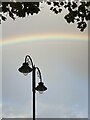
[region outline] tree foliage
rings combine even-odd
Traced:
[[[48,2],[44,2],[48,5],[49,5],[51,11],[56,14],[60,14],[61,13],[63,9],[67,9],[68,10],[68,14],[65,15],[64,18],[67,22],[67,23],[71,24],[69,23],[75,23],[76,21],[77,25],[77,28],[81,29],[79,30],[83,32],[87,26],[87,21],[89,21],[90,19],[90,1],[78,2],[75,1],[71,2],[61,1],[63,2],[57,1],[59,2],[52,2],[46,1]],[[3,2],[1,6],[0,7],[1,11],[2,10],[1,20],[6,21],[7,17],[4,15],[9,15],[9,17],[11,17],[14,21],[17,17],[21,17],[21,18],[31,15],[38,14],[40,11],[40,2]]]
[[[84,30],[87,26],[87,21],[89,21],[90,19],[90,1],[86,2],[80,2],[78,5],[78,2],[74,1],[72,2],[53,2],[53,5],[52,4],[51,2],[47,2],[48,5],[52,5],[50,8],[50,10],[51,10],[56,14],[57,14],[61,13],[63,8],[67,9],[69,13],[68,14],[64,16],[65,20],[69,23],[75,23],[76,21],[77,25],[77,28],[81,29],[80,30],[80,31],[84,31]]]
[[[3,2],[2,4],[2,8],[1,8],[3,13],[2,16],[1,20],[2,19],[4,22],[7,18],[5,15],[5,13],[9,15],[9,17],[11,17],[14,21],[16,18],[17,17],[22,17],[20,18],[26,17],[26,16],[31,14],[32,15],[36,13],[37,15],[40,10],[39,6],[39,2]]]

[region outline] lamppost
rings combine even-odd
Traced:
[[[43,81],[42,83],[42,78],[41,74],[40,69],[33,64],[32,58],[28,55],[26,55],[25,60],[25,61],[22,66],[18,69],[19,71],[20,72],[24,74],[25,76],[29,73],[32,72],[32,85],[33,99],[33,120],[35,120],[35,94],[36,90],[39,91],[40,95],[41,94],[48,89],[47,88],[46,86],[45,88]],[[38,84],[37,88],[36,85],[36,69],[37,71],[37,76],[39,77],[40,81]]]

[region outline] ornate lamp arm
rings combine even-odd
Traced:
[[[34,64],[33,66],[33,63],[32,58],[28,55],[26,55],[25,60],[25,64],[27,61],[27,59],[28,57],[31,63],[33,69]]]
[[[35,68],[39,71],[37,71],[37,76],[39,77],[40,81],[41,82],[42,82],[42,78],[40,69],[37,67]]]

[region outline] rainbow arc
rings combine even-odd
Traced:
[[[88,35],[84,35],[74,34],[70,34],[56,33],[50,33],[52,34],[48,33],[50,34],[40,34],[26,35],[18,36],[5,39],[0,40],[0,46],[13,45],[17,44],[21,43],[19,44],[23,43],[27,43],[33,41],[44,41],[47,40],[45,41],[50,40],[54,40],[69,41],[83,41],[81,42],[86,41],[88,41]]]

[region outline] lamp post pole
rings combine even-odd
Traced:
[[[35,82],[36,84],[35,77],[35,66],[33,66],[32,79],[32,84],[33,96],[33,120],[35,120]]]
[[[41,94],[48,89],[46,88],[48,87],[45,87],[43,82],[42,81],[41,73],[39,68],[37,66],[36,68],[34,64],[33,66],[33,62],[30,56],[28,54],[25,58],[25,61],[22,66],[18,69],[19,71],[20,72],[24,74],[25,76],[29,73],[32,72],[32,85],[33,99],[33,120],[35,120],[35,96],[36,90],[39,91],[40,95]],[[37,88],[36,85],[36,71],[37,69],[39,80],[40,78],[40,83],[39,81]]]

